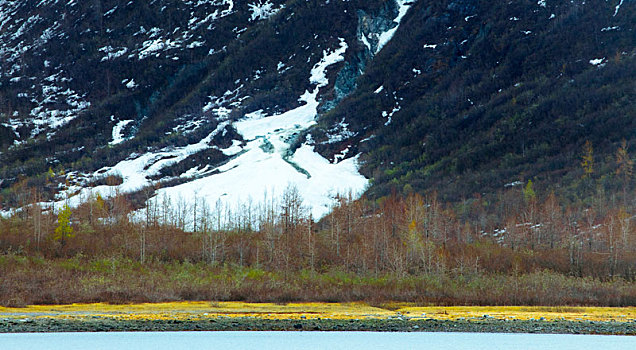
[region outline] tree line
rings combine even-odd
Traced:
[[[125,257],[143,263],[150,261],[177,261],[204,262],[211,265],[232,265],[276,271],[324,271],[335,267],[353,273],[410,275],[453,272],[494,273],[514,274],[548,270],[565,275],[606,279],[617,277],[632,281],[636,278],[636,228],[633,195],[629,201],[616,202],[615,197],[599,193],[591,204],[567,205],[552,192],[539,199],[531,181],[525,185],[513,187],[501,192],[497,202],[491,203],[477,196],[458,204],[443,203],[434,195],[393,195],[375,200],[363,198],[356,200],[349,194],[336,197],[331,212],[319,221],[315,221],[296,188],[291,186],[279,197],[265,195],[262,201],[251,201],[232,207],[219,202],[209,203],[199,196],[189,200],[159,196],[149,200],[144,208],[134,210],[129,196],[120,193],[106,200],[99,195],[88,196],[76,207],[65,206],[56,212],[40,207],[37,190],[24,194],[33,202],[9,217],[0,220],[0,251],[41,256],[45,258],[71,258],[79,254],[92,257]]]

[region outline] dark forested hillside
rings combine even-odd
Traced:
[[[408,14],[392,42],[382,51],[360,79],[356,92],[323,118],[323,131],[344,117],[352,130],[360,132],[353,147],[364,154],[365,164],[362,172],[374,181],[369,193],[380,197],[394,191],[436,191],[451,200],[472,197],[474,193],[491,193],[507,184],[524,183],[530,179],[552,189],[566,187],[570,193],[582,191],[580,180],[584,172],[580,164],[586,141],[592,144],[597,164],[591,176],[610,188],[615,180],[611,175],[616,168],[614,155],[622,138],[633,148],[636,137],[636,61],[636,35],[633,24],[636,17],[634,2],[625,2],[618,10],[616,1],[538,1],[489,2],[483,1],[419,1]],[[327,152],[333,146],[328,144],[324,148]]]
[[[302,94],[315,88],[318,105],[315,126],[304,125],[284,136],[285,148],[260,147],[277,154],[304,176],[317,178],[293,159],[305,144],[334,164],[357,155],[361,173],[371,182],[366,193],[375,199],[392,193],[438,193],[442,199],[453,201],[485,195],[531,180],[547,194],[552,189],[573,200],[585,199],[598,189],[625,194],[634,190],[633,176],[621,177],[616,155],[624,139],[628,159],[633,159],[636,139],[636,3],[616,0],[572,1],[517,0],[508,2],[470,0],[418,1],[300,1],[182,1],[158,0],[143,2],[99,0],[83,2],[46,0],[35,3],[0,0],[0,207],[16,207],[26,202],[20,191],[36,187],[43,201],[60,200],[85,188],[102,185],[125,190],[130,180],[112,169],[124,160],[146,155],[154,161],[143,165],[145,186],[152,191],[224,173],[224,165],[248,151],[250,139],[235,124],[247,116],[276,116],[303,108]],[[314,70],[322,64],[326,82],[314,78]],[[326,60],[339,46],[346,49],[338,59]],[[593,163],[587,168],[580,163],[587,153]],[[192,152],[188,145],[202,145]]]

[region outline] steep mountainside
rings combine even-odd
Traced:
[[[583,170],[579,164],[585,141],[592,142],[596,163],[594,175],[612,186],[613,156],[622,138],[633,144],[636,137],[636,32],[636,4],[628,0],[565,1],[555,0],[495,2],[474,0],[415,1],[399,0],[277,0],[121,1],[117,0],[0,2],[0,208],[17,207],[29,201],[20,189],[31,186],[40,189],[43,202],[58,202],[98,192],[105,196],[118,192],[143,191],[143,199],[169,197],[204,198],[209,204],[219,200],[231,206],[281,193],[289,183],[295,184],[317,217],[325,214],[335,193],[350,190],[381,196],[394,191],[435,191],[454,201],[535,178],[546,187],[578,188]]]
[[[448,199],[456,200],[533,179],[547,187],[551,185],[570,187],[577,193],[583,171],[580,162],[586,140],[592,143],[597,164],[594,176],[601,178],[615,170],[614,155],[622,138],[633,145],[636,134],[636,66],[635,62],[636,34],[633,29],[636,18],[634,2],[610,1],[514,1],[508,3],[476,1],[419,1],[409,12],[391,44],[386,47],[358,81],[358,90],[335,110],[322,119],[322,131],[344,118],[349,122],[349,130],[360,133],[352,144],[353,153],[362,152],[365,156],[364,174],[373,180],[372,195],[386,195],[392,190],[437,191]],[[601,182],[610,188],[614,179],[608,176]]]

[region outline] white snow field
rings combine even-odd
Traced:
[[[367,350],[382,349],[426,349],[489,350],[508,349],[521,350],[538,349],[545,350],[554,349],[563,350],[594,349],[631,350],[636,348],[636,337],[622,336],[579,335],[478,333],[372,332],[235,332],[221,331],[219,332],[120,332],[98,333],[34,333],[0,334],[0,343],[3,349],[41,350],[118,349],[188,349],[222,349],[226,350],[239,349],[363,349]]]
[[[334,197],[339,194],[361,195],[369,181],[359,173],[358,156],[331,162],[315,152],[312,140],[308,138],[298,149],[291,151],[290,145],[299,133],[316,123],[319,90],[328,85],[326,71],[328,67],[343,60],[348,46],[344,39],[340,39],[339,45],[335,50],[324,51],[322,59],[313,66],[309,79],[314,87],[312,91],[307,91],[299,98],[300,106],[284,113],[269,116],[260,111],[249,113],[233,125],[246,142],[235,140],[232,146],[220,151],[232,157],[227,163],[216,168],[190,169],[187,174],[197,174],[203,177],[172,187],[161,188],[150,201],[162,201],[166,199],[193,207],[194,201],[203,199],[209,205],[221,204],[225,207],[233,210],[249,202],[257,204],[266,197],[270,200],[280,197],[289,186],[294,186],[316,220],[327,214],[334,202]],[[104,197],[110,197],[116,193],[131,192],[153,184],[150,177],[159,173],[161,169],[176,163],[199,151],[212,147],[208,144],[216,134],[223,132],[230,122],[226,120],[220,123],[214,131],[197,143],[181,147],[172,147],[160,151],[133,155],[113,166],[100,169],[94,176],[114,175],[123,177],[123,184],[116,186],[99,186],[91,188],[72,186],[65,193],[76,193],[70,199],[63,193],[55,203],[42,203],[59,209],[65,204],[75,206],[92,195],[99,194]],[[113,128],[112,145],[124,141],[121,131],[128,121],[121,121]]]
[[[281,195],[290,184],[297,188],[306,205],[310,206],[313,218],[320,218],[328,212],[333,202],[333,197],[338,194],[344,194],[350,191],[355,195],[361,194],[369,181],[358,172],[357,156],[336,163],[332,163],[314,151],[311,140],[307,140],[301,147],[292,152],[289,147],[295,135],[315,124],[318,104],[317,97],[319,89],[327,85],[326,69],[331,65],[344,60],[344,54],[348,46],[344,40],[340,38],[340,47],[330,52],[324,50],[323,57],[311,70],[310,81],[315,86],[313,91],[306,91],[299,99],[302,105],[294,109],[278,115],[266,116],[261,112],[249,114],[244,118],[233,125],[246,141],[239,153],[230,161],[217,169],[220,173],[201,178],[178,186],[158,190],[157,200],[166,194],[172,201],[205,198],[210,205],[219,200],[226,206],[234,208],[241,204],[260,201],[265,195],[276,197]]]

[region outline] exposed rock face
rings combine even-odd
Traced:
[[[337,106],[340,101],[352,93],[357,87],[357,78],[364,73],[366,66],[371,61],[379,49],[380,35],[398,26],[394,20],[398,14],[397,9],[398,9],[397,2],[388,1],[377,11],[377,15],[369,14],[362,10],[357,11],[358,18],[357,35],[358,41],[355,53],[350,55],[343,68],[339,71],[335,81],[334,88],[335,98],[324,102],[321,106],[321,112],[325,113]]]
[[[387,1],[380,9],[377,14],[366,13],[365,11],[361,10],[358,11],[358,22],[357,35],[361,42],[367,46],[367,52],[372,56],[378,52],[378,48],[380,41],[380,35],[385,32],[399,25],[394,20],[398,15],[398,9],[397,2]]]

